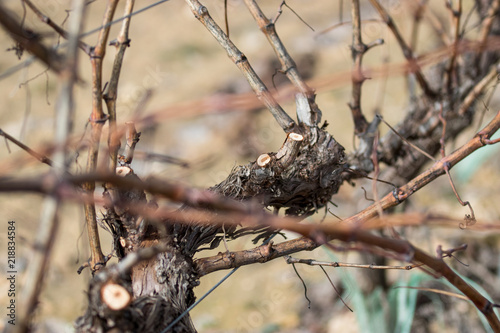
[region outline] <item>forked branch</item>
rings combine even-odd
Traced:
[[[311,89],[303,79],[298,70],[295,62],[290,55],[277,33],[275,27],[275,21],[271,22],[262,11],[255,0],[244,0],[250,12],[258,24],[260,29],[265,35],[277,56],[282,66],[282,71],[299,92],[306,96],[309,106],[310,111],[313,114],[307,118],[311,118],[314,125],[317,125],[321,120],[321,112],[315,101],[315,94],[313,89]],[[299,125],[301,121],[299,117]]]
[[[94,172],[97,168],[98,152],[99,152],[102,128],[107,119],[103,109],[102,78],[102,64],[104,56],[110,28],[109,24],[112,20],[118,1],[119,0],[109,0],[104,16],[102,27],[99,33],[98,42],[91,52],[92,78],[92,112],[90,117],[91,129],[91,141],[89,147],[86,170],[88,174]],[[91,252],[90,264],[90,268],[92,272],[96,271],[102,268],[105,263],[104,256],[101,249],[97,223],[96,209],[93,203],[85,203],[84,205],[87,228]],[[88,182],[84,187],[90,195],[93,195],[95,188],[95,182]]]
[[[234,44],[227,36],[217,23],[211,17],[206,7],[196,0],[186,0],[190,7],[195,17],[203,24],[226,51],[229,57],[241,71],[248,81],[253,90],[259,99],[270,111],[278,123],[285,132],[291,132],[296,124],[292,118],[285,112],[272,95],[251,66],[247,58]]]

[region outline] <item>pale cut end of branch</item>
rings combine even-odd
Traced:
[[[303,136],[301,134],[295,133],[291,133],[287,136],[289,136],[289,138],[295,141],[303,141]]]
[[[267,154],[261,154],[257,159],[257,165],[263,168],[267,166],[271,160],[271,157]]]
[[[122,166],[116,168],[116,174],[119,176],[125,177],[126,176],[133,173],[132,169],[130,167]]]
[[[132,298],[130,294],[127,289],[122,286],[118,284],[112,283],[107,283],[102,287],[101,292],[101,297],[104,304],[110,309],[115,311],[122,310],[130,304]]]

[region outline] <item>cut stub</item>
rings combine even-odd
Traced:
[[[336,193],[342,182],[342,173],[345,169],[345,160],[344,149],[329,133],[322,129],[314,128],[314,134],[303,135],[298,133],[289,133],[283,145],[276,154],[271,153],[260,155],[256,162],[234,168],[226,180],[210,189],[213,191],[238,200],[254,199],[259,201],[263,206],[284,209],[287,214],[299,216],[308,215],[327,204],[332,195]]]
[[[271,158],[269,154],[261,154],[257,159],[256,163],[258,163],[256,164],[262,168],[265,167],[270,164]]]
[[[130,174],[133,174],[133,170],[129,167],[125,166],[121,166],[116,168],[116,174],[119,176],[124,177]]]
[[[132,297],[128,290],[124,287],[118,284],[110,282],[103,285],[101,289],[101,298],[103,303],[110,309],[116,311],[122,310],[130,304]]]
[[[276,154],[276,159],[280,161],[281,166],[285,169],[292,164],[298,153],[302,142],[304,138],[301,134],[295,133],[289,133],[283,145],[280,149]]]

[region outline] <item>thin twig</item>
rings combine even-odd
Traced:
[[[457,191],[453,181],[449,169],[451,168],[445,163],[444,168],[453,191],[457,199],[462,206],[468,206],[470,210],[471,214],[465,216],[465,224],[461,223],[460,226],[463,230],[469,226],[474,225],[476,221],[473,209],[471,205],[468,201],[463,202]],[[447,122],[443,115],[443,108],[441,104],[441,109],[439,115],[439,120],[441,121],[443,129],[442,128],[442,133],[440,141],[441,148],[440,149],[442,159],[446,157],[445,148],[445,140],[446,128]]]
[[[306,83],[298,71],[296,64],[290,55],[277,33],[275,27],[275,23],[269,20],[262,11],[255,0],[245,0],[245,3],[250,12],[269,42],[277,56],[282,67],[281,70],[287,77],[297,90],[306,96],[310,110],[310,123],[316,125],[321,121],[321,112],[315,101],[315,93]],[[301,122],[301,118],[299,118],[299,123]],[[285,5],[287,4],[283,1]]]
[[[449,155],[435,162],[435,164],[410,181],[406,184],[390,193],[380,200],[380,204],[384,210],[398,205],[409,197],[414,193],[428,184],[438,177],[446,173],[445,169],[445,165],[449,168],[451,168],[474,151],[479,148],[489,144],[487,140],[500,128],[500,110],[489,124],[476,134],[476,136],[467,143]],[[348,223],[355,223],[356,221],[365,220],[376,216],[377,212],[377,206],[373,204],[361,212],[351,217],[343,220]]]
[[[227,4],[228,0],[224,0],[224,15],[226,31],[226,34],[228,38],[230,37],[229,30],[228,12],[228,6]]]
[[[402,141],[428,158],[433,161],[437,161],[434,157],[423,150],[409,141],[405,138],[393,128],[390,124],[385,121],[381,115],[377,115],[378,118],[387,126],[388,126],[391,131],[399,137]]]
[[[306,299],[308,302],[308,307],[310,310],[311,306],[311,300],[308,298],[307,293],[307,287],[305,282],[300,275],[297,270],[295,266],[296,265],[292,263],[292,266],[297,276],[300,280],[303,286],[304,290],[304,295]]]
[[[294,258],[287,255],[285,258],[288,264],[297,263],[304,264],[312,266],[325,266],[334,267],[357,268],[378,270],[386,270],[390,269],[399,270],[409,270],[422,265],[411,265],[397,266],[385,265],[363,264],[344,263],[338,262],[330,262],[318,261],[310,259],[302,259]]]
[[[351,100],[349,104],[354,123],[355,134],[359,135],[365,132],[368,126],[368,123],[362,112],[361,105],[361,97],[362,85],[366,78],[363,74],[362,69],[362,61],[364,53],[367,51],[367,46],[363,43],[362,38],[361,26],[360,7],[359,0],[352,0],[352,38],[351,53],[352,51],[353,68],[351,77],[352,81],[352,89]]]
[[[230,58],[242,72],[250,84],[250,85],[259,99],[270,111],[278,123],[285,132],[291,132],[296,125],[292,118],[285,112],[272,95],[251,66],[245,55],[236,47],[210,15],[207,8],[201,4],[198,0],[186,0],[190,7],[195,17],[203,24],[226,51]]]
[[[19,147],[24,150],[29,154],[34,157],[42,163],[46,164],[50,166],[53,166],[53,162],[51,159],[44,155],[38,153],[24,144],[13,137],[7,133],[0,129],[0,136],[2,136],[6,139],[10,141]]]
[[[457,9],[454,9],[451,2],[447,2],[447,6],[450,11],[452,20],[453,34],[454,41],[452,47],[452,51],[449,62],[449,66],[447,70],[447,86],[450,93],[453,88],[451,88],[460,84],[458,80],[458,71],[456,67],[456,63],[458,52],[458,48],[461,37],[460,32],[460,27],[462,12],[462,0],[458,0],[458,4]],[[455,80],[455,84],[453,84],[453,80]]]
[[[492,66],[488,74],[483,77],[474,87],[464,99],[458,111],[458,116],[462,116],[466,113],[469,108],[484,91],[487,85],[496,79],[497,81],[499,80],[497,66]]]
[[[354,312],[353,311],[346,303],[343,299],[340,293],[337,289],[335,285],[329,276],[324,268],[320,264],[320,267],[326,276],[332,286],[339,297],[339,298],[346,307],[350,312]]]
[[[163,154],[156,153],[152,153],[138,150],[136,148],[134,155],[135,158],[137,159],[149,161],[156,161],[156,162],[172,164],[177,165],[183,168],[188,168],[190,167],[190,163],[185,160],[175,157]]]
[[[431,98],[436,96],[436,94],[430,87],[422,72],[420,67],[414,56],[412,49],[407,45],[398,29],[393,21],[392,17],[388,13],[381,5],[378,0],[369,0],[373,6],[379,13],[379,14],[386,24],[391,30],[397,41],[402,51],[404,56],[409,63],[411,72],[415,74],[418,82],[426,96]]]
[[[477,50],[477,63],[478,71],[481,64],[481,60],[484,56],[484,51],[487,45],[487,41],[490,34],[493,23],[496,16],[500,8],[500,0],[494,0],[490,3],[488,11],[486,15],[482,21],[482,25],[479,38],[480,44],[479,48]]]
[[[117,156],[120,143],[120,137],[117,132],[116,124],[117,120],[116,109],[116,105],[118,86],[125,51],[130,44],[129,36],[128,33],[131,19],[130,16],[133,10],[135,0],[127,0],[125,7],[124,14],[127,18],[122,22],[122,26],[117,39],[111,42],[111,45],[115,46],[118,50],[113,64],[111,76],[106,92],[103,96],[106,103],[109,115],[109,127],[108,144],[111,162],[110,169],[112,171],[116,169],[117,165]]]
[[[156,2],[146,6],[140,9],[135,11],[129,15],[119,18],[104,25],[86,32],[79,35],[80,39],[91,35],[99,31],[104,28],[107,28],[124,20],[130,17],[140,14],[157,6],[171,0],[160,0]],[[37,55],[34,55],[21,63],[11,67],[0,74],[0,80],[9,76],[24,68],[28,67],[30,65],[37,59]],[[69,45],[67,43],[63,43],[59,45],[58,44],[58,48]],[[2,8],[0,5],[0,9]]]
[[[411,31],[410,48],[415,51],[417,46],[419,28],[425,9],[426,9],[428,0],[421,0],[414,6],[418,6],[417,7],[414,11],[413,15],[413,19]]]
[[[51,195],[45,199],[35,242],[36,246],[28,268],[26,282],[21,291],[17,322],[19,324],[14,326],[13,332],[29,332],[30,319],[38,304],[39,296],[42,290],[44,277],[48,269],[50,254],[54,244],[57,231],[60,200],[57,196]],[[59,147],[54,155],[54,162],[52,172],[55,177],[63,177],[67,169],[66,160],[67,152],[66,143],[71,130],[73,110],[73,90],[77,77],[77,58],[78,36],[82,27],[85,9],[84,0],[74,0],[73,5],[75,13],[70,20],[68,52],[61,67],[61,74],[62,84],[56,111],[56,127],[55,142]]]
[[[20,49],[16,50],[22,54],[22,50],[26,50],[32,54],[38,59],[47,65],[51,69],[57,73],[61,72],[63,68],[63,60],[59,54],[44,45],[41,40],[41,36],[35,32],[31,31],[25,30],[10,11],[0,2],[0,23],[3,27],[18,44],[19,45],[15,47]]]
[[[47,16],[40,11],[30,0],[22,0],[22,2],[26,4],[38,17],[40,20],[48,25],[53,29],[61,36],[66,39],[68,39],[68,32],[62,28]],[[87,55],[90,55],[91,47],[87,44],[81,40],[79,40],[78,43],[79,48],[83,50]]]
[[[410,289],[422,291],[426,291],[434,293],[458,298],[463,300],[470,301],[467,297],[459,294],[442,290],[431,288],[414,287],[408,286],[397,286],[393,288],[396,289]]]

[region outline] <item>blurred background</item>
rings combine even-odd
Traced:
[[[195,18],[184,1],[172,0],[132,17],[130,32],[131,46],[126,52],[118,93],[118,124],[150,115],[154,122],[138,124],[141,137],[132,167],[141,178],[156,176],[201,188],[213,186],[224,179],[233,167],[253,161],[262,153],[278,151],[286,137],[270,113],[257,104],[247,82],[219,45]],[[447,296],[395,286],[405,285],[454,290],[440,280],[434,280],[420,271],[384,271],[382,285],[372,271],[349,268],[325,268],[352,312],[342,302],[320,268],[298,265],[297,269],[306,285],[310,306],[304,295],[304,288],[294,269],[281,258],[272,262],[243,267],[191,312],[193,320],[199,332],[446,332],[481,332],[487,329],[471,303]],[[356,143],[348,103],[350,99],[351,39],[350,2],[288,0],[276,24],[277,31],[304,76],[317,93],[317,100],[330,133],[350,152]],[[90,276],[87,268],[80,276],[75,272],[89,257],[83,210],[78,203],[65,203],[62,209],[59,229],[36,318],[42,331],[71,332],[72,322],[87,309],[86,292]],[[52,143],[54,131],[54,108],[59,90],[57,77],[37,61],[0,80],[0,128],[37,151],[43,151]],[[402,53],[391,34],[367,2],[361,1],[364,43],[383,38],[386,44],[371,49],[363,58],[367,75],[379,73],[363,85],[362,108],[369,122],[378,111],[393,125],[403,118],[409,102],[409,83],[402,73],[388,72],[381,76],[385,64],[404,64]],[[499,232],[484,233],[460,230],[422,227],[403,229],[402,234],[415,245],[433,254],[439,243],[446,249],[468,242],[469,250],[461,255],[463,263],[451,260],[451,265],[498,303],[500,294]],[[291,116],[295,114],[295,101],[272,50],[241,0],[229,0],[227,6],[231,38]],[[452,171],[462,199],[471,201],[479,222],[499,222],[499,147],[490,146],[471,156]],[[17,226],[18,288],[22,288],[24,270],[29,261],[43,197],[37,194],[2,194],[0,198],[0,249],[0,272],[6,272],[6,222],[14,220]],[[80,57],[74,128],[74,172],[84,172],[86,163],[85,144],[90,130],[91,94],[90,60],[82,51]],[[405,211],[443,214],[460,219],[468,212],[457,201],[446,178],[440,178],[415,194],[404,207]],[[370,180],[358,180],[353,187],[346,183],[326,211],[322,210],[310,220],[346,218],[372,203],[364,197],[372,198]],[[0,148],[1,176],[32,176],[47,172],[48,168],[11,143],[3,142]],[[415,1],[380,1],[395,20],[404,37],[410,40],[416,5]],[[63,42],[55,33],[17,0],[4,0],[5,5],[24,18],[26,26],[39,33],[47,46]],[[500,99],[492,87],[486,91],[493,97],[489,103],[478,103],[478,110],[485,114],[447,148],[448,153],[468,140],[498,111]],[[370,264],[370,256],[320,249],[295,256],[320,260]],[[444,46],[424,16],[416,41],[416,55],[428,54]],[[15,45],[4,31],[0,31],[0,74],[29,59],[27,52],[19,59],[11,49]],[[70,12],[70,0],[35,1],[42,12],[63,27]],[[100,26],[106,1],[89,1],[84,32]],[[427,6],[449,32],[449,14],[443,1],[431,1]],[[203,1],[218,24],[224,27],[224,2],[220,0]],[[201,278],[201,285],[195,291],[198,298],[228,272],[217,272]],[[268,17],[276,17],[282,1],[259,2]],[[109,47],[104,62],[104,83],[109,77],[115,53],[114,47]],[[229,242],[229,250],[235,251],[254,247],[248,238]],[[110,253],[112,244],[108,232],[100,230],[105,255]],[[7,303],[7,284],[3,278],[0,282],[0,304]],[[472,16],[468,36],[476,37],[478,17]],[[90,45],[96,44],[97,34],[91,34],[83,39]],[[463,1],[464,13],[471,11],[474,1]],[[118,35],[120,23],[111,28],[110,41]],[[154,1],[136,2],[135,10],[151,5]],[[120,17],[125,9],[123,0],[118,6],[115,17]],[[222,250],[199,252],[200,258]],[[108,130],[105,126],[102,141],[106,140]],[[101,195],[102,188],[97,186],[96,195]],[[152,158],[153,152],[163,158]],[[381,134],[388,129],[381,125]],[[232,96],[236,103],[227,102]]]

